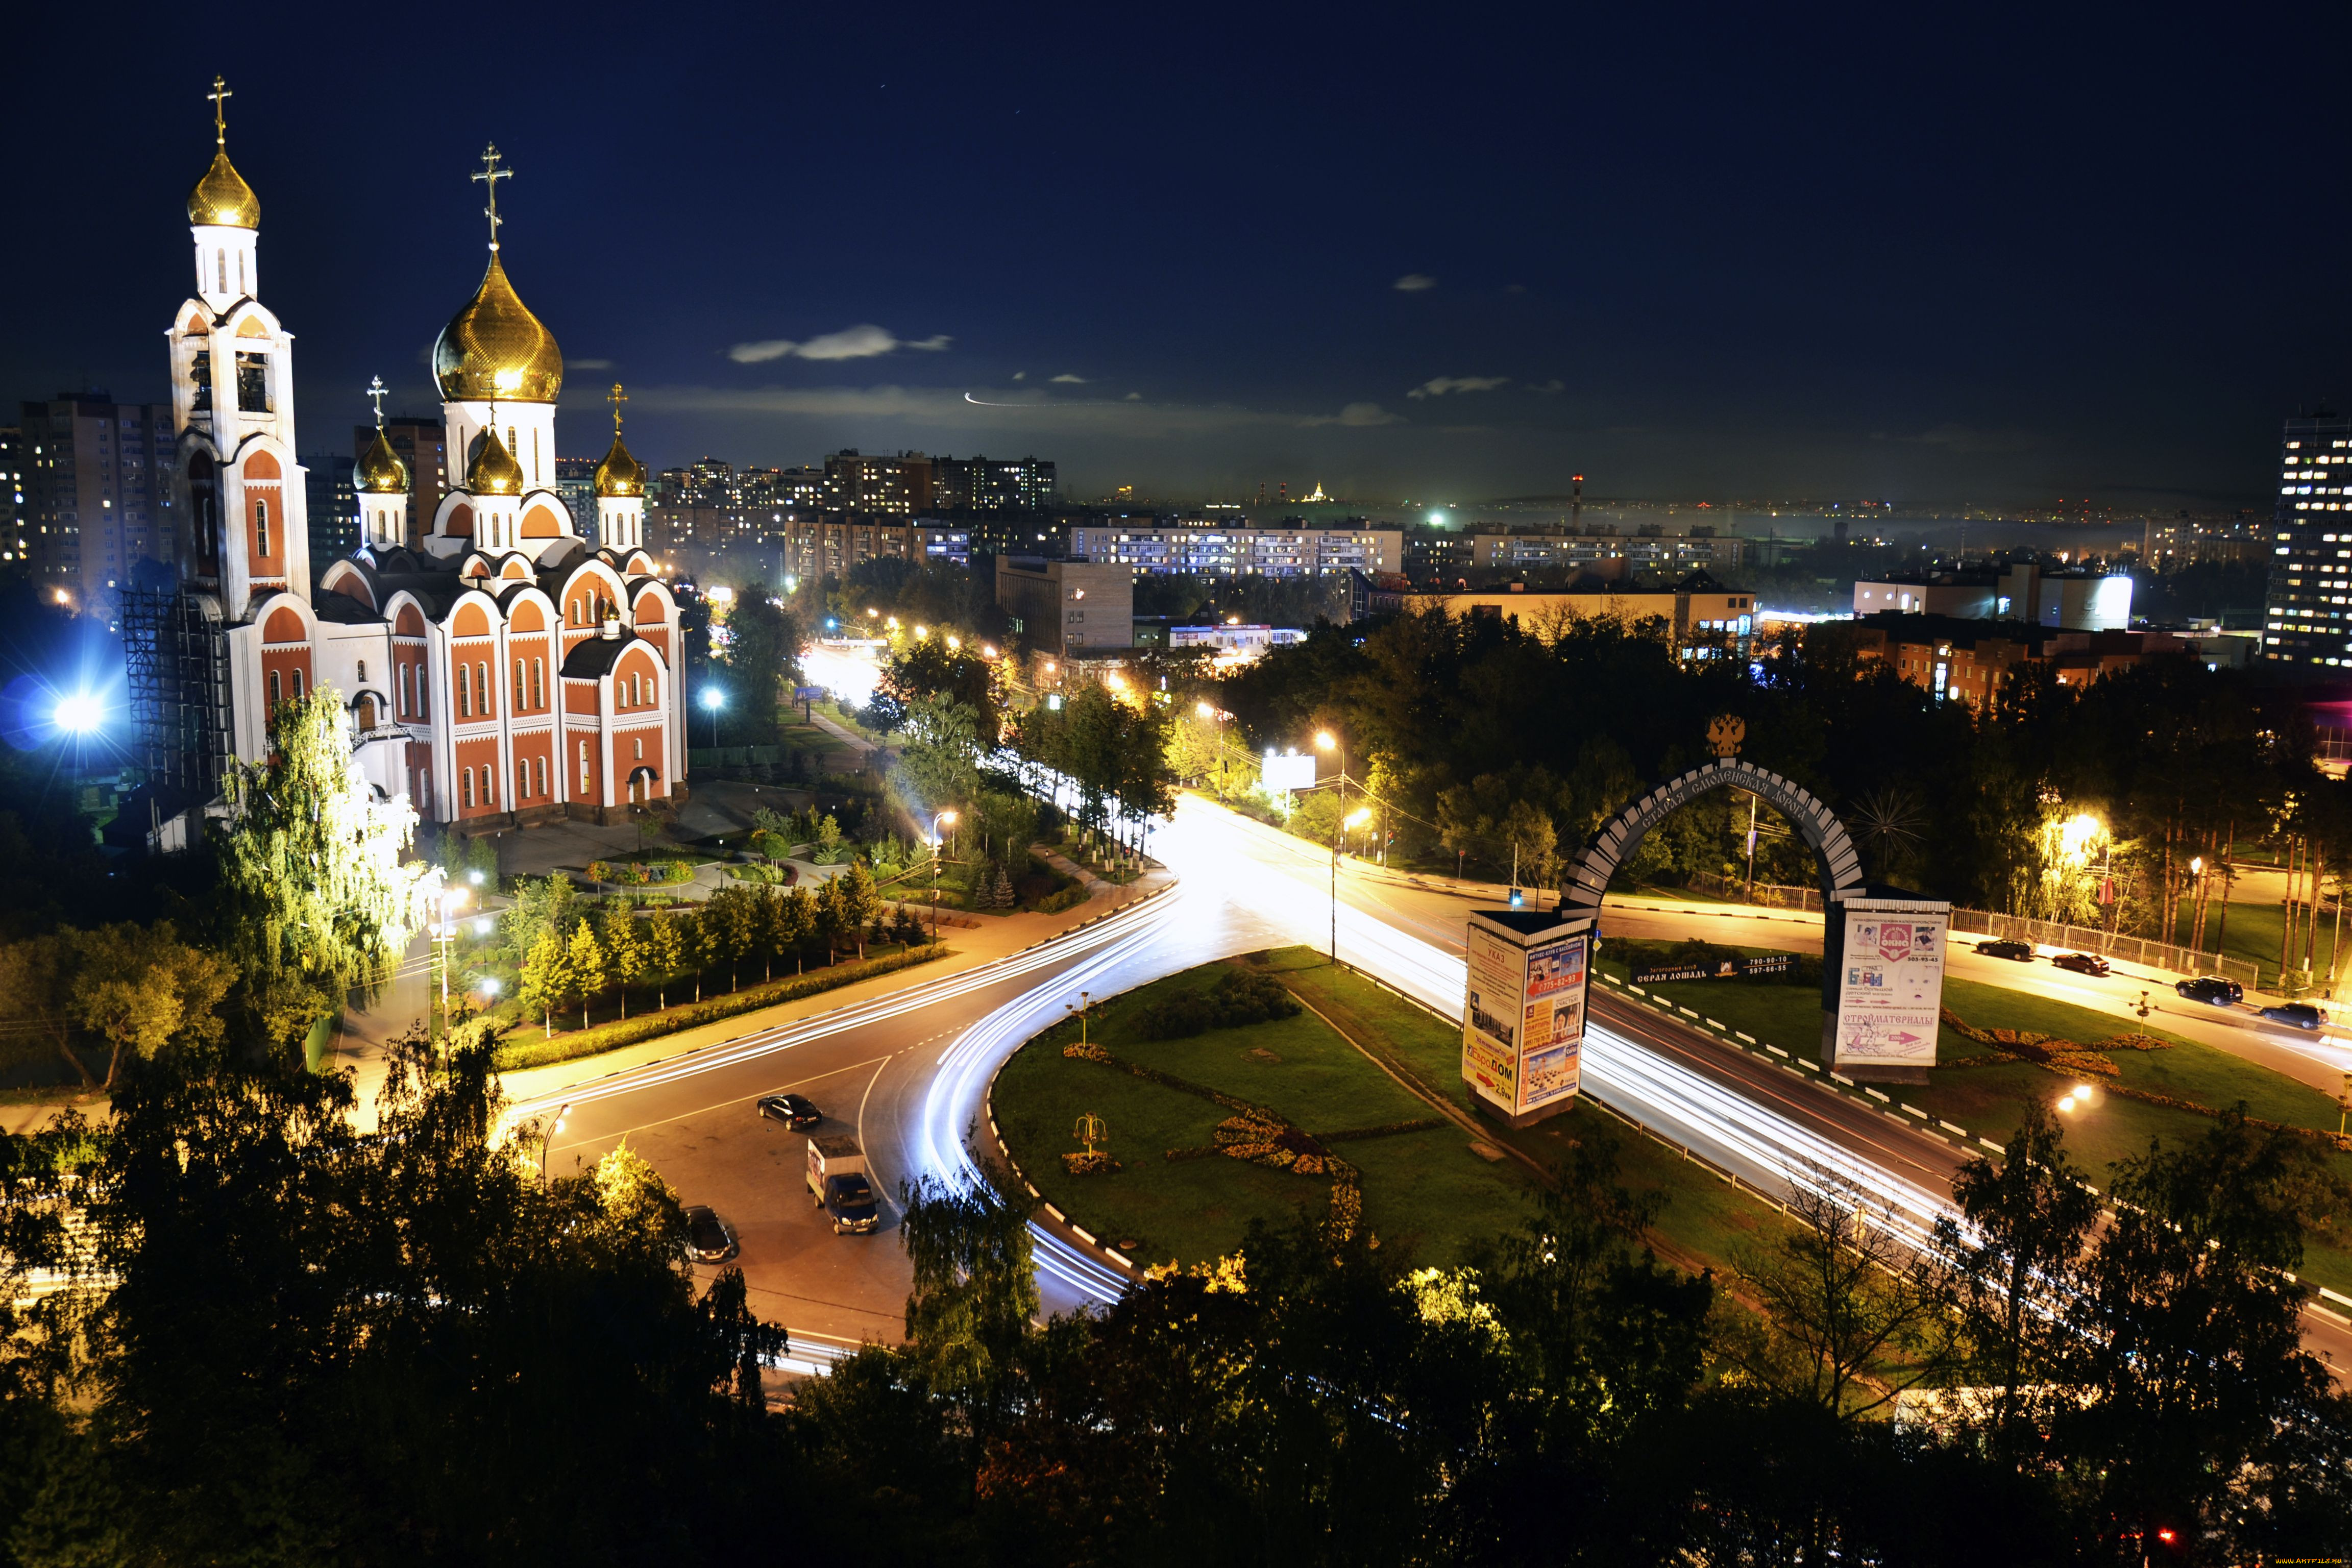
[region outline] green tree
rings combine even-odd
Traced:
[[[583,917],[579,892],[567,876],[552,875],[540,879],[517,879],[510,905],[499,919],[500,938],[518,961],[536,949],[542,933],[552,931],[560,941],[568,942],[572,926]]]
[[[51,931],[0,946],[0,1019],[16,1039],[43,1041],[76,1070],[86,1089],[96,1089],[100,1083],[72,1047],[73,1022],[70,1007],[71,982],[76,966],[69,932]]]
[[[866,931],[879,911],[880,900],[873,879],[862,863],[853,862],[844,873],[833,879],[834,913],[838,931],[854,942],[862,960]]]
[[[693,971],[695,984],[695,1002],[702,1001],[702,976],[707,968],[717,960],[719,952],[715,934],[716,927],[706,904],[700,910],[680,912],[671,917],[679,940],[682,959]]]
[[[340,994],[354,989],[371,994],[390,977],[409,939],[429,916],[425,868],[401,861],[413,836],[415,816],[404,803],[378,803],[353,766],[340,699],[331,688],[320,687],[303,699],[278,705],[269,717],[268,762],[234,767],[227,782],[230,814],[216,832],[218,905],[230,957],[238,972],[259,991],[282,975]]]
[[[733,677],[740,712],[732,727],[756,742],[772,742],[778,731],[779,710],[786,704],[791,687],[797,682],[799,652],[805,639],[793,614],[773,601],[763,586],[750,584],[739,589],[722,616],[728,636],[724,665]]]
[[[2033,1391],[2051,1388],[2069,1351],[2068,1304],[2083,1254],[2099,1214],[2099,1204],[2066,1155],[2063,1130],[2042,1100],[2035,1099],[1997,1163],[1980,1155],[1968,1163],[1954,1184],[1954,1196],[1969,1226],[1966,1232],[1948,1216],[1937,1222],[1938,1245],[1957,1261],[1955,1302],[1966,1336],[1969,1379],[1997,1394],[1988,1425],[1995,1451],[2015,1461],[2035,1442],[2047,1402]]]
[[[944,691],[922,697],[908,705],[906,719],[908,738],[901,750],[898,778],[900,792],[912,810],[925,819],[940,810],[968,806],[980,791],[980,716]]]
[[[900,1191],[902,1238],[913,1274],[905,1313],[908,1341],[919,1347],[930,1383],[961,1404],[998,1405],[1039,1304],[1026,1208],[1009,1191],[982,1181],[959,1186],[927,1177]]]
[[[572,990],[582,1006],[582,1027],[589,1026],[589,1000],[604,988],[606,983],[605,955],[588,923],[584,921],[574,927],[566,952],[566,967]]]
[[[646,944],[646,961],[656,982],[657,1009],[666,1011],[666,986],[677,973],[685,955],[678,930],[679,916],[656,916],[649,922]]]
[[[804,951],[806,944],[819,934],[821,930],[817,900],[805,887],[797,886],[784,891],[782,906],[785,942],[794,953],[796,973],[804,973]]]
[[[606,968],[619,992],[621,1018],[626,1019],[626,989],[646,972],[649,959],[648,945],[640,934],[640,922],[625,905],[614,905],[607,909],[602,944]]]
[[[543,1030],[551,1036],[551,1012],[569,1002],[576,983],[570,964],[569,944],[551,929],[542,929],[520,968],[520,991],[526,1006],[542,1013]]]
[[[179,942],[174,926],[167,920],[150,929],[121,922],[70,936],[77,968],[70,984],[71,1014],[79,1023],[103,1037],[111,1047],[106,1083],[113,1087],[126,1052],[146,1058],[171,1044],[210,1045],[220,1039],[223,1026],[216,1011],[232,981],[232,971],[220,955]]]

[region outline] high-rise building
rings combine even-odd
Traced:
[[[553,489],[582,525],[583,534],[593,549],[598,542],[589,521],[595,516],[594,472],[598,459],[560,457],[555,460]]]
[[[827,456],[824,468],[831,485],[826,508],[854,514],[908,518],[931,509],[933,468],[931,458],[919,452],[905,452],[893,456],[867,456],[855,449],[845,449]]]
[[[435,516],[443,495],[451,488],[445,448],[445,429],[440,420],[404,415],[386,418],[383,428],[386,444],[405,467],[409,477],[407,517],[411,532],[406,542],[415,547],[420,541],[422,523]],[[375,441],[376,428],[372,423],[353,426],[353,453],[364,454]]]
[[[76,613],[114,616],[119,595],[138,562],[169,562],[177,551],[178,523],[186,511],[175,477],[174,416],[170,405],[116,405],[109,393],[91,392],[21,405],[26,486],[26,534],[38,584]]]
[[[2280,487],[2274,510],[2263,652],[2265,658],[2299,665],[2340,668],[2352,664],[2352,418],[2326,415],[2286,420],[2283,436]]]
[[[1313,576],[1354,570],[1369,574],[1396,573],[1402,564],[1403,533],[1400,528],[1373,526],[1360,520],[1333,528],[1233,526],[1168,521],[1144,515],[1099,519],[1068,528],[1068,552],[1073,559],[1129,564],[1139,572],[1160,574]]]
[[[303,458],[310,549],[313,561],[329,561],[350,551],[361,542],[359,507],[353,479],[355,458],[330,453]]]
[[[29,548],[26,537],[26,447],[21,426],[0,426],[0,574],[29,571]]]
[[[932,459],[933,506],[943,511],[1040,511],[1053,506],[1057,497],[1056,464],[1030,457],[1016,460],[992,460],[977,455],[968,460],[944,457]]]

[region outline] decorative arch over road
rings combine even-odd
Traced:
[[[1781,775],[1734,758],[1723,758],[1700,765],[1648,793],[1603,827],[1571,868],[1561,892],[1560,910],[1597,912],[1612,875],[1633,855],[1646,834],[1672,812],[1702,795],[1721,787],[1748,791],[1767,801],[1797,827],[1817,856],[1826,917],[1838,900],[1867,891],[1860,858],[1843,825],[1822,801]]]

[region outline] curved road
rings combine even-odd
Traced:
[[[523,1116],[572,1104],[550,1160],[592,1160],[625,1138],[654,1162],[688,1203],[709,1203],[739,1228],[742,1268],[761,1313],[791,1331],[795,1367],[812,1369],[840,1346],[898,1336],[909,1270],[894,1237],[895,1204],[877,1235],[836,1237],[819,1221],[802,1184],[803,1138],[755,1115],[757,1097],[792,1088],[818,1101],[832,1125],[857,1132],[886,1194],[906,1179],[968,1171],[971,1147],[990,1144],[982,1119],[986,1085],[1003,1060],[1086,990],[1105,996],[1222,956],[1288,942],[1326,943],[1334,916],[1328,851],[1189,796],[1154,845],[1181,879],[1175,889],[1005,960],[589,1083],[515,1108]],[[1684,1028],[1595,989],[1584,1076],[1587,1092],[1766,1188],[1834,1170],[1877,1195],[1898,1230],[1917,1236],[1942,1209],[1963,1147],[1700,1033]],[[1341,957],[1450,1016],[1460,1009],[1463,895],[1364,868],[1342,866],[1337,919]],[[1050,1311],[1108,1299],[1123,1287],[1124,1271],[1056,1226],[1037,1226],[1040,1288]],[[1605,919],[1612,934],[1690,934],[1681,913],[1612,906]],[[2330,1316],[2311,1318],[2314,1343],[2352,1366],[2352,1340]],[[1773,931],[1772,945],[1799,946],[1793,923]]]

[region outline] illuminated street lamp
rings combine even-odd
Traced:
[[[713,748],[719,745],[719,713],[725,702],[725,695],[721,689],[714,686],[706,686],[702,691],[700,699],[702,704],[711,715]]]
[[[440,982],[443,1036],[446,1042],[448,1033],[449,976],[456,931],[455,912],[470,898],[470,889],[464,887],[449,888],[445,885],[438,896],[440,918],[435,933],[436,941],[441,951],[441,972]]]
[[[61,699],[53,711],[53,721],[58,730],[75,735],[86,734],[100,728],[103,716],[102,705],[98,698],[86,692],[79,692]]]
[[[932,938],[935,943],[938,939],[938,873],[941,840],[940,831],[941,823],[952,825],[958,820],[958,813],[952,809],[946,809],[935,815],[930,834],[933,855],[931,865],[931,889]]]
[[[565,1117],[571,1108],[571,1102],[564,1102],[558,1110],[553,1121],[542,1136],[541,1142],[541,1176],[543,1185],[547,1175],[547,1161],[550,1145],[553,1136],[563,1130]]]
[[[1357,811],[1343,817],[1335,825],[1330,864],[1330,960],[1336,967],[1336,923],[1337,914],[1336,873],[1341,836],[1347,828],[1359,826],[1372,816],[1369,807],[1360,807]]]
[[[1090,1005],[1090,991],[1082,991],[1080,1004],[1065,1004],[1066,1015],[1075,1015],[1081,1025],[1081,1046],[1086,1045],[1087,1012]]]

